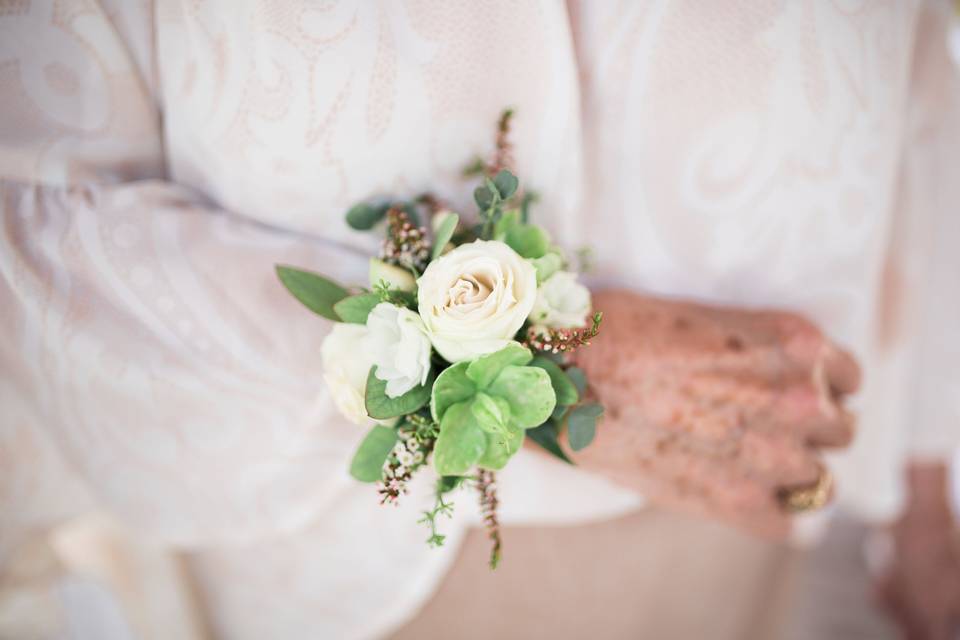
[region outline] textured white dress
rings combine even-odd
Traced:
[[[319,345],[330,325],[306,312],[274,280],[277,261],[314,269],[347,283],[362,283],[376,238],[349,230],[342,218],[350,204],[380,195],[412,196],[429,189],[469,212],[469,189],[459,172],[472,157],[491,150],[494,121],[505,106],[516,108],[515,165],[523,184],[543,194],[534,214],[562,246],[593,246],[594,282],[722,303],[792,309],[808,315],[859,356],[866,372],[857,442],[833,460],[841,505],[872,518],[890,517],[900,502],[899,471],[906,454],[948,455],[960,429],[960,88],[947,54],[945,6],[904,1],[712,2],[317,2],[277,0],[11,0],[0,3],[0,596],[0,625],[45,611],[41,628],[99,629],[104,637],[164,637],[192,633],[189,602],[165,550],[181,549],[213,631],[228,638],[369,637],[384,633],[414,613],[438,582],[473,514],[471,496],[461,496],[445,550],[428,550],[415,514],[429,498],[426,484],[397,510],[380,507],[371,488],[350,480],[345,465],[363,433],[336,415],[319,375]],[[504,522],[571,522],[613,515],[637,506],[641,498],[587,474],[524,451],[500,478]],[[103,580],[84,581],[83,562],[113,548],[125,564]]]

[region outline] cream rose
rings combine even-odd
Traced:
[[[376,422],[366,413],[365,402],[365,391],[368,374],[373,362],[365,346],[369,336],[369,330],[365,325],[341,323],[336,323],[321,345],[321,359],[323,370],[323,376],[336,406],[342,415],[352,423],[362,426],[371,426]]]
[[[530,317],[532,323],[553,328],[583,327],[591,310],[591,298],[589,290],[579,282],[575,273],[563,271],[558,271],[541,284]]]
[[[385,392],[388,397],[395,398],[426,382],[430,369],[431,343],[425,331],[424,323],[416,313],[389,303],[380,303],[370,311],[366,325],[369,330],[369,338],[366,343],[369,354],[377,368],[375,374],[377,378],[387,382]]]
[[[511,341],[528,316],[536,298],[536,273],[534,267],[503,242],[496,241],[476,241],[456,248],[430,264],[418,281],[419,312],[434,348],[448,361],[455,362],[466,360],[497,351]]]

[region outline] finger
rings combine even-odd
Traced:
[[[853,439],[856,432],[856,415],[846,409],[840,408],[835,418],[826,419],[820,423],[810,425],[808,430],[807,443],[820,448],[843,448],[849,446]]]
[[[824,359],[824,363],[827,382],[834,397],[855,393],[860,388],[861,380],[861,372],[859,364],[850,353],[833,345],[828,345]]]
[[[786,432],[767,433],[752,430],[745,433],[740,443],[738,462],[747,475],[763,483],[772,491],[783,486],[796,486],[811,485],[817,482],[823,465],[815,451],[799,442],[794,435]]]
[[[838,405],[824,390],[822,386],[810,381],[800,381],[774,392],[773,399],[767,411],[750,415],[747,424],[748,429],[758,430],[769,433],[778,433],[787,432],[799,442],[819,447],[840,447],[848,445],[854,435],[855,415]]]
[[[706,456],[684,447],[682,438],[677,438],[669,456],[659,459],[664,471],[679,469],[666,493],[674,507],[696,514],[719,519],[751,534],[772,539],[782,539],[790,532],[790,519],[777,501],[775,491],[768,483],[759,481],[745,472],[734,459]],[[800,475],[806,479],[810,475]]]
[[[811,322],[797,315],[788,313],[776,313],[772,315],[778,330],[784,356],[803,377],[811,372],[822,362],[828,344],[822,332]]]

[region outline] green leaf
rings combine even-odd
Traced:
[[[505,434],[509,428],[511,415],[509,403],[502,398],[491,396],[482,392],[477,392],[471,404],[471,410],[481,428],[488,433],[499,434]]]
[[[465,361],[450,366],[440,373],[433,386],[430,403],[431,415],[436,422],[441,422],[446,410],[453,404],[469,400],[475,395],[476,385],[465,375],[469,363]]]
[[[498,351],[481,357],[470,363],[466,370],[466,375],[475,382],[478,388],[483,389],[490,385],[504,367],[511,365],[524,365],[530,362],[533,356],[530,350],[515,342],[510,342],[505,347]]]
[[[573,463],[559,445],[557,424],[553,421],[549,421],[538,427],[524,431],[525,435],[545,450],[561,460],[569,464]]]
[[[512,196],[517,190],[519,183],[518,179],[510,171],[503,169],[497,173],[493,180],[501,199],[506,200]]]
[[[431,258],[432,260],[436,260],[441,254],[444,248],[449,242],[453,236],[459,221],[459,215],[450,212],[440,223],[435,232]]]
[[[369,280],[371,286],[376,286],[382,281],[387,282],[390,289],[395,289],[407,292],[412,292],[416,290],[416,281],[412,273],[408,270],[398,266],[386,263],[371,257],[369,267]]]
[[[441,475],[464,475],[479,461],[486,448],[486,437],[471,411],[469,402],[461,402],[451,406],[444,414],[440,427],[440,432],[435,444],[433,458],[436,471]]]
[[[585,393],[587,386],[587,380],[585,372],[578,367],[568,367],[565,372],[576,387],[581,397]]]
[[[549,376],[546,371],[538,367],[510,365],[504,368],[486,391],[491,395],[501,397],[509,403],[511,412],[511,421],[513,426],[526,429],[540,425],[549,418],[556,404],[556,398]]]
[[[385,205],[375,206],[363,203],[354,206],[347,212],[346,217],[347,224],[352,228],[358,230],[368,230],[372,228],[383,219],[389,207]]]
[[[494,239],[503,241],[509,232],[522,224],[520,221],[520,212],[516,210],[512,210],[504,213],[496,223],[494,227]]]
[[[370,311],[381,302],[381,298],[379,294],[375,293],[367,293],[348,297],[341,300],[334,305],[334,310],[343,322],[361,324],[365,324]]]
[[[529,210],[531,205],[539,200],[539,195],[534,192],[526,191],[523,196],[521,204],[521,214],[520,218],[521,222],[526,223],[529,221]]]
[[[380,480],[384,464],[398,439],[398,435],[396,429],[376,424],[368,433],[360,445],[352,460],[350,467],[350,474],[356,479],[362,482],[374,482]]]
[[[551,415],[551,420],[555,421],[559,424],[561,424],[564,417],[570,408],[569,406],[565,406],[558,404],[555,408]]]
[[[484,468],[494,470],[502,469],[513,455],[519,451],[523,441],[524,431],[520,429],[510,429],[503,433],[486,433],[486,449],[477,464]]]
[[[557,253],[551,251],[542,256],[531,261],[536,270],[537,279],[537,283],[540,284],[546,280],[562,267],[563,263],[562,257]]]
[[[347,290],[333,282],[315,273],[283,265],[277,265],[276,270],[278,277],[291,294],[312,311],[330,320],[340,321],[340,317],[335,312],[332,306],[349,295]]]
[[[543,229],[535,225],[523,225],[515,228],[508,233],[504,241],[520,255],[525,258],[534,259],[543,257],[547,252],[550,246],[550,241],[549,237]]]
[[[577,406],[571,410],[567,419],[568,438],[571,449],[578,451],[589,445],[595,437],[596,423],[599,417],[603,414],[604,410],[602,406],[594,403]]]
[[[387,382],[379,379],[374,375],[377,367],[373,366],[368,374],[365,392],[365,406],[368,414],[371,418],[382,420],[412,413],[424,406],[430,400],[431,392],[431,386],[434,382],[432,370],[425,385],[417,386],[402,395],[392,399],[386,395]]]
[[[420,216],[415,203],[407,201],[401,204],[400,207],[406,214],[411,224],[415,227],[421,227]]]
[[[442,476],[438,479],[437,486],[437,491],[441,494],[447,493],[459,487],[467,479],[463,476],[450,475],[446,476]]]
[[[557,405],[562,406],[567,406],[575,404],[579,401],[579,394],[576,386],[558,365],[554,361],[542,356],[538,356],[531,362],[532,366],[540,367],[546,371],[550,377],[551,383],[557,398]]]
[[[491,208],[499,199],[499,193],[495,185],[487,179],[484,185],[477,187],[474,191],[474,199],[480,210],[485,211]]]

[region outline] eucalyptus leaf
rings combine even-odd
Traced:
[[[280,280],[292,295],[313,312],[335,322],[341,320],[332,307],[339,301],[349,296],[348,291],[339,285],[326,278],[315,273],[283,265],[276,265],[276,272]]]
[[[524,432],[527,437],[548,452],[559,459],[569,464],[574,464],[565,453],[559,444],[557,424],[551,420],[537,427]]]
[[[478,462],[487,446],[485,434],[477,422],[471,411],[469,402],[460,402],[449,407],[445,413],[440,425],[440,431],[435,444],[433,458],[435,470],[441,475],[464,475]]]
[[[491,187],[487,184],[479,186],[474,190],[474,199],[480,210],[485,211],[491,208],[499,199],[499,194],[495,186],[491,189],[492,183],[490,183]]]
[[[398,439],[398,435],[396,429],[380,425],[376,425],[368,432],[354,456],[350,466],[350,474],[356,479],[363,482],[374,482],[380,480],[384,464]]]
[[[334,310],[343,322],[361,324],[365,324],[370,311],[381,302],[381,298],[379,294],[375,293],[366,293],[345,298],[334,305]]]
[[[570,367],[565,370],[565,372],[569,379],[573,382],[581,397],[585,393],[587,386],[587,380],[585,372],[578,367]]]
[[[557,398],[556,402],[558,406],[567,406],[575,404],[579,401],[579,395],[578,390],[574,383],[558,365],[554,361],[542,356],[538,356],[532,360],[532,366],[540,367],[546,371],[550,377],[551,383]]]
[[[555,421],[559,424],[562,424],[563,419],[566,414],[570,408],[569,406],[565,406],[558,404],[555,408],[551,415],[551,420]]]
[[[504,368],[493,382],[486,390],[490,395],[505,399],[510,405],[512,426],[527,429],[538,426],[549,418],[556,404],[556,398],[548,373],[540,367],[511,365]]]
[[[448,244],[453,236],[459,221],[459,216],[454,213],[448,213],[440,223],[435,232],[431,258],[432,260],[436,260],[441,254],[446,245]]]
[[[505,434],[509,428],[511,415],[509,403],[502,398],[494,397],[482,392],[477,392],[471,404],[471,410],[481,428],[488,433],[499,434]]]
[[[439,478],[437,482],[437,491],[442,494],[447,493],[461,486],[462,483],[467,479],[463,476],[451,475],[446,475]]]
[[[376,369],[374,365],[369,371],[366,384],[365,395],[365,404],[368,415],[372,418],[382,420],[413,413],[428,403],[431,396],[431,386],[434,382],[432,370],[425,385],[419,385],[400,396],[392,399],[386,395],[387,382],[376,377]]]
[[[351,228],[358,230],[369,230],[384,218],[389,207],[385,205],[375,206],[369,204],[361,203],[352,207],[346,214],[346,221]]]
[[[504,169],[497,173],[493,180],[501,199],[506,200],[512,196],[517,190],[519,183],[518,178],[508,170]]]
[[[567,418],[567,433],[570,446],[574,451],[578,451],[589,445],[594,440],[597,421],[604,411],[603,406],[594,403],[579,406],[572,409]]]
[[[481,467],[492,470],[498,470],[503,468],[512,456],[518,452],[522,444],[525,432],[520,429],[510,429],[503,433],[486,433],[486,449],[477,464]]]
[[[440,373],[435,382],[432,389],[430,403],[431,415],[436,422],[441,422],[445,412],[453,404],[469,400],[475,395],[476,389],[474,382],[467,377],[466,372],[469,362],[460,362],[449,367]]]
[[[468,364],[466,375],[475,383],[478,388],[483,389],[490,385],[504,367],[511,365],[524,365],[530,362],[533,356],[530,350],[515,342],[511,342],[498,351],[481,357]]]

